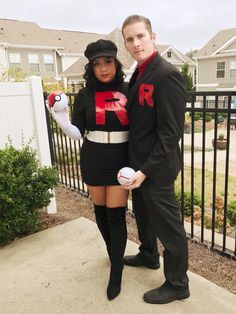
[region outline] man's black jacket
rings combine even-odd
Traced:
[[[141,170],[150,179],[161,185],[168,183],[176,179],[182,163],[179,145],[179,141],[183,133],[184,119],[186,101],[186,97],[184,81],[182,75],[173,65],[168,62],[157,53],[149,63],[136,82],[132,77],[131,80],[127,107],[130,125],[130,139],[129,152],[130,166],[137,170]],[[137,70],[133,73],[133,78],[136,74]]]

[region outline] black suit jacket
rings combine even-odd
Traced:
[[[179,145],[179,141],[183,132],[184,118],[186,102],[186,96],[184,82],[183,78],[178,69],[168,62],[157,53],[147,66],[137,81],[134,80],[137,70],[134,73],[130,81],[130,87],[128,99],[127,108],[130,124],[130,139],[129,150],[130,166],[137,170],[141,170],[149,178],[157,183],[162,184],[168,183],[176,179],[182,163]]]

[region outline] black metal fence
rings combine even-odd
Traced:
[[[88,191],[84,183],[81,178],[80,165],[79,167],[80,150],[83,140],[76,141],[72,140],[64,134],[60,128],[50,115],[45,106],[47,120],[48,134],[50,149],[52,163],[56,165],[60,178],[60,182],[70,188],[77,191],[85,196],[88,196]],[[76,93],[68,93],[68,101],[70,116],[73,109],[72,103],[73,104]],[[45,92],[44,97],[46,103],[47,98],[47,94]]]
[[[199,242],[224,255],[236,259],[236,91],[232,92],[188,92],[188,101],[186,109],[186,115],[184,133],[180,143],[183,159],[183,166],[176,182],[176,193],[180,204],[182,220],[188,235],[193,240]],[[74,141],[65,136],[46,110],[48,130],[52,161],[57,167],[62,183],[70,188],[88,196],[88,191],[81,178],[79,163],[80,150],[83,140]],[[72,112],[75,93],[68,94],[70,112]],[[47,96],[45,93],[45,102]]]

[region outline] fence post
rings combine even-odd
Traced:
[[[41,77],[34,76],[29,78],[30,87],[31,87],[32,102],[34,118],[35,126],[35,133],[38,149],[38,154],[41,165],[46,166],[51,166],[51,160],[49,143],[48,138],[46,118],[45,113],[44,102]],[[47,211],[49,214],[56,213],[57,209],[55,197],[55,193],[56,192],[52,191],[54,196],[52,197],[51,202],[47,207]]]

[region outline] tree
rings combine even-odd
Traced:
[[[17,82],[21,82],[25,81],[27,75],[19,68],[16,69],[10,68],[9,69],[4,71],[5,70],[1,69],[0,74],[0,81],[6,82],[8,81]]]
[[[193,78],[191,73],[189,73],[189,66],[187,63],[185,64],[181,67],[181,72],[183,76],[185,83],[186,91],[194,91],[195,89],[193,82]]]
[[[190,58],[192,59],[196,56],[199,51],[198,49],[194,49],[193,51],[192,49],[185,54],[185,55]]]

